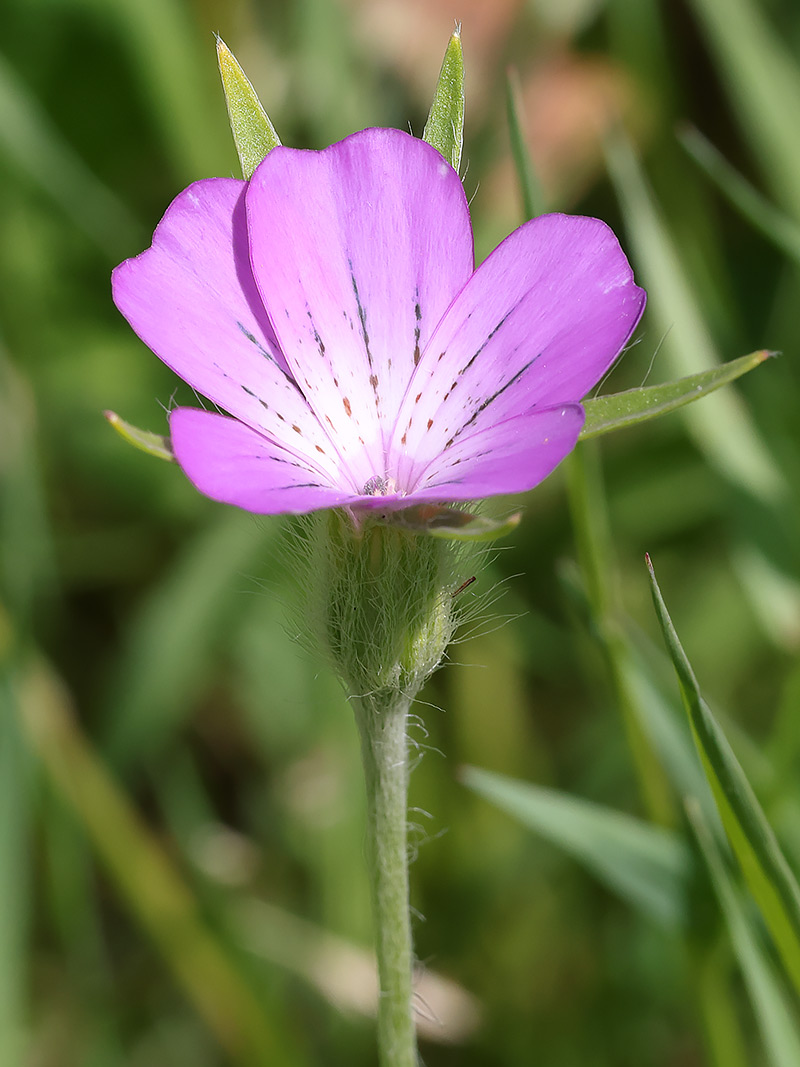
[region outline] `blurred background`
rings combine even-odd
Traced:
[[[643,558],[649,550],[686,649],[793,861],[800,857],[797,768],[800,745],[800,419],[800,287],[800,10],[794,0],[163,0],[4,0],[0,73],[0,1066],[63,1067],[374,1064],[361,776],[352,714],[328,668],[303,650],[289,610],[296,597],[280,553],[287,522],[242,514],[199,497],[176,468],[130,449],[102,420],[107,407],[146,429],[166,432],[165,407],[194,397],[135,337],[110,301],[111,268],[143,249],[170,199],[195,178],[239,174],[216,67],[213,33],[221,34],[249,74],[284,143],[316,149],[370,124],[422,130],[453,21],[461,20],[468,97],[463,172],[481,258],[524,218],[505,116],[508,68],[537,182],[535,207],[599,215],[614,227],[651,299],[644,320],[605,391],[670,380],[763,347],[783,352],[734,386],[670,417],[606,438],[524,499],[524,523],[486,559],[467,592],[476,613],[418,707],[421,760],[412,777],[416,860],[411,871],[425,1064],[500,1067],[738,1067],[769,1062],[710,889],[698,876],[677,912],[633,899],[566,845],[556,818],[536,835],[464,786],[464,764],[526,780],[652,822],[680,843],[687,839],[667,740],[683,714],[652,609]]]

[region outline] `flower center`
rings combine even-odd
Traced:
[[[375,496],[384,496],[396,493],[396,484],[393,478],[386,476],[381,476],[375,475],[368,480],[365,484],[362,491],[364,495]]]

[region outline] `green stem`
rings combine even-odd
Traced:
[[[367,821],[368,855],[380,988],[378,1011],[378,1048],[381,1067],[418,1067],[412,1007],[412,981],[413,959],[409,911],[407,832],[408,754],[406,727],[410,699],[396,692],[384,692],[353,700],[360,735],[367,792]]]
[[[567,462],[568,494],[579,558],[594,622],[622,719],[642,800],[651,820],[662,825],[675,825],[675,812],[668,781],[649,740],[642,727],[629,683],[629,649],[621,619],[615,558],[596,442],[580,442]]]

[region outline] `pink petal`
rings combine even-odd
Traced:
[[[288,364],[320,421],[329,431],[358,488],[384,472],[384,447],[415,365],[447,307],[471,274],[473,263],[472,240],[467,203],[457,174],[432,147],[397,130],[369,129],[317,153],[280,147],[272,151],[256,171],[246,195],[253,272]]]
[[[319,472],[305,465],[293,454],[234,419],[193,408],[176,408],[170,414],[170,428],[172,444],[178,463],[199,491],[215,500],[236,506],[258,514],[302,513],[318,509],[345,505],[353,498],[353,494],[327,482]]]
[[[425,350],[398,417],[392,440],[389,468],[401,484],[414,484],[423,468],[452,441],[537,407],[578,401],[602,378],[629,338],[642,313],[646,294],[633,283],[632,271],[611,230],[597,219],[546,214],[517,229],[485,260],[458,296]]]
[[[462,438],[450,446],[432,462],[406,501],[407,507],[419,500],[435,500],[440,502],[469,500],[492,495],[526,491],[545,479],[574,447],[584,421],[584,413],[580,404],[568,404],[556,408],[540,409],[516,417]]]
[[[289,375],[256,288],[250,269],[243,196],[246,183],[229,179],[213,179],[194,183],[174,200],[155,232],[151,249],[115,268],[112,284],[115,302],[141,339],[172,369],[200,393],[244,422],[283,442],[290,451],[334,475],[340,464],[333,447]]]

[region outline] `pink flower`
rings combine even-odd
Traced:
[[[550,214],[517,228],[475,271],[469,210],[459,177],[434,148],[396,129],[368,129],[319,152],[275,147],[248,182],[227,179],[197,181],[176,198],[157,228],[151,248],[116,268],[113,278],[114,301],[143,341],[186,382],[229,415],[180,406],[169,415],[172,444],[179,464],[201,493],[257,513],[302,512],[331,507],[398,509],[425,502],[447,503],[527,490],[545,478],[574,446],[585,416],[579,400],[604,376],[636,327],[646,300],[612,231],[597,219]]]

